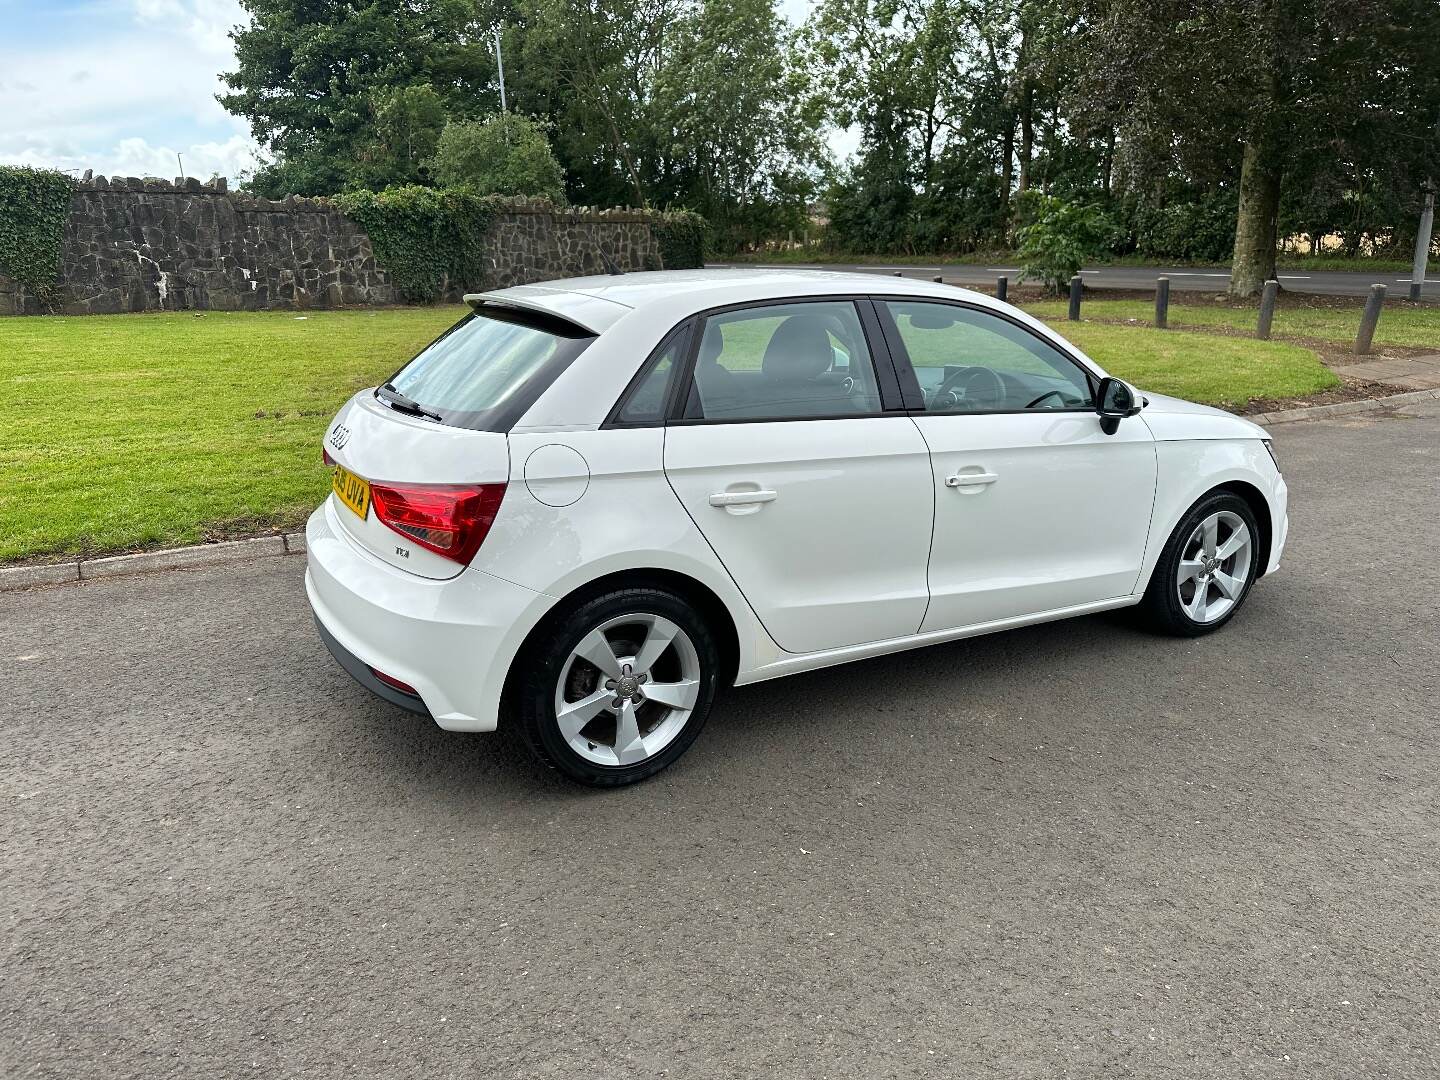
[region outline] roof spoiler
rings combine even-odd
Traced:
[[[605,329],[604,325],[599,326],[589,325],[588,320],[584,321],[556,311],[551,307],[519,297],[479,293],[470,293],[463,296],[464,301],[475,313],[487,309],[499,312],[522,312],[553,323],[564,324],[588,336],[598,335]]]

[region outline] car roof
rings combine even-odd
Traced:
[[[491,303],[517,306],[556,315],[595,333],[601,333],[633,311],[663,302],[669,305],[683,296],[692,312],[725,305],[800,296],[835,295],[903,295],[961,297],[990,307],[996,303],[987,296],[952,286],[902,277],[886,277],[869,273],[798,269],[719,268],[669,271],[653,271],[571,278],[536,283],[465,296],[465,301],[476,307]]]

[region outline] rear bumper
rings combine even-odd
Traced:
[[[334,520],[333,500],[327,500],[307,522],[307,595],[323,639],[341,665],[367,689],[404,708],[429,714],[442,729],[489,732],[497,727],[501,694],[510,664],[526,634],[552,602],[547,596],[470,568],[448,580],[430,580],[382,563],[346,536]],[[416,688],[419,701],[374,678],[372,667]]]
[[[343,647],[327,629],[317,616],[315,620],[320,637],[340,666],[360,684],[377,696],[403,709],[427,717],[431,716],[421,699],[405,693],[383,682],[374,675],[370,667]]]

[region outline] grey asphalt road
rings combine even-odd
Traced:
[[[1186,267],[1109,266],[1081,270],[1087,287],[1102,289],[1154,290],[1157,277],[1170,276],[1172,290],[1222,292],[1228,287],[1229,272],[1221,268]],[[1283,289],[1294,292],[1357,297],[1367,296],[1372,283],[1387,285],[1387,300],[1406,299],[1411,278],[1408,272],[1355,272],[1295,270],[1277,273]],[[888,274],[927,278],[942,276],[947,282],[993,290],[997,276],[1008,276],[1012,288],[1017,286],[1020,270],[1017,265],[978,266],[971,264],[914,265],[899,259],[894,265],[844,264],[811,265],[804,268]],[[1440,298],[1440,267],[1436,267],[1427,278],[1421,294],[1427,298]],[[796,264],[775,264],[773,268],[800,269]],[[712,263],[707,266],[722,267],[738,264]],[[742,266],[767,266],[762,263],[746,263]]]
[[[1,595],[0,872],[6,945],[0,972],[0,1074],[9,1077],[379,1076],[576,1077],[1433,1077],[1440,1073],[1440,561],[1440,405],[1385,416],[1292,424],[1275,429],[1294,498],[1290,556],[1224,633],[1194,642],[1149,637],[1110,617],[1054,624],[733,691],[690,754],[662,777],[610,794],[570,787],[532,766],[512,737],[449,735],[369,698],[328,658],[309,623],[298,557]]]

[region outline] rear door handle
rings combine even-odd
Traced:
[[[777,491],[764,489],[745,491],[716,493],[709,496],[709,504],[716,507],[722,507],[764,503],[774,501],[777,497]]]
[[[989,485],[995,483],[1000,478],[997,474],[986,472],[982,473],[957,473],[947,476],[945,480],[946,486],[952,488]]]

